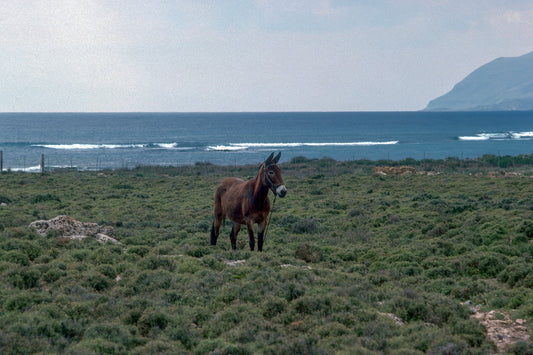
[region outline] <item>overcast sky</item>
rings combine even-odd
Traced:
[[[389,0],[167,0],[80,1],[1,0],[0,5],[0,112],[31,111],[151,111],[195,112],[200,111],[373,111],[418,110],[424,108],[430,100],[445,93],[477,67],[499,57],[517,56],[533,51],[533,0]]]

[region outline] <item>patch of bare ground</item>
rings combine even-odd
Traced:
[[[463,303],[468,306],[472,312],[472,316],[471,317],[476,319],[487,329],[487,337],[495,344],[498,353],[503,353],[515,344],[523,341],[528,342],[530,338],[526,320],[521,319],[517,319],[513,321],[507,313],[493,310],[486,312],[481,311],[479,306],[472,306],[470,301]],[[378,312],[380,315],[390,317],[398,325],[402,326],[404,323],[396,314]]]
[[[504,353],[506,349],[521,341],[529,341],[530,337],[526,321],[522,319],[516,319],[514,322],[507,313],[492,310],[488,312],[483,312],[477,309],[472,315],[472,317],[480,321],[480,323],[484,325],[487,330],[487,336],[496,346],[499,353]]]

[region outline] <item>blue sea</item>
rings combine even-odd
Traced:
[[[293,112],[289,113],[0,113],[0,149],[3,153],[3,168],[15,171],[38,171],[43,153],[47,168],[71,167],[83,170],[130,168],[140,165],[182,166],[203,162],[224,165],[255,164],[262,161],[271,151],[282,151],[282,162],[297,156],[311,158],[329,157],[340,161],[364,159],[379,160],[425,159],[462,158],[475,158],[486,154],[509,155],[533,154],[533,112]]]

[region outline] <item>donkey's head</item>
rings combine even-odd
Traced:
[[[272,190],[275,195],[282,197],[286,196],[287,190],[285,186],[281,175],[281,171],[277,164],[280,158],[282,152],[279,152],[274,158],[274,152],[263,162],[262,166],[263,173],[263,182]]]

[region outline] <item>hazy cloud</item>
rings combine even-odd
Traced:
[[[481,2],[408,0],[404,1],[281,0],[177,1],[29,0],[0,2],[0,111],[222,111],[305,110],[414,110],[423,108],[429,100],[444,93],[475,68],[497,57],[519,55],[533,50],[533,5],[528,0],[504,2],[493,0]]]

